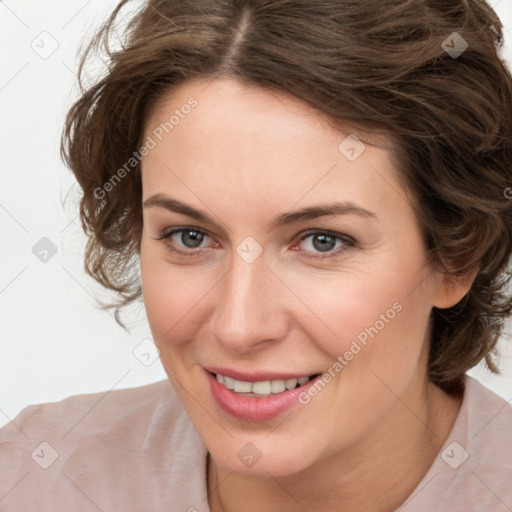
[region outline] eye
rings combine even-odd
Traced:
[[[305,252],[304,256],[309,259],[323,259],[337,256],[344,252],[349,248],[355,246],[356,242],[352,237],[337,232],[316,230],[307,232],[300,237],[300,242],[307,241],[303,245],[307,248],[301,252]]]
[[[177,253],[183,254],[187,256],[197,256],[201,252],[197,250],[205,247],[200,247],[203,242],[210,237],[203,231],[193,227],[185,227],[161,233],[155,240],[163,240],[169,249]]]
[[[305,258],[320,260],[337,256],[356,245],[356,241],[350,236],[340,233],[323,230],[314,230],[301,234],[298,245],[302,244],[306,247],[298,250],[295,245],[292,250],[301,252]],[[203,231],[194,227],[183,227],[169,231],[164,231],[160,233],[156,240],[163,240],[170,251],[189,257],[196,257],[201,255],[202,250],[209,247],[201,244],[211,238]],[[220,247],[216,241],[214,247]]]

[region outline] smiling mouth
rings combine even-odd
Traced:
[[[285,379],[279,379],[254,382],[241,381],[219,374],[211,373],[219,383],[229,390],[239,395],[251,397],[264,397],[279,394],[292,389],[300,387],[321,374],[319,373],[299,378]]]

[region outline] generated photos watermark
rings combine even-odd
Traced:
[[[199,103],[194,97],[190,97],[179,109],[175,109],[174,114],[170,116],[169,120],[162,123],[152,130],[151,135],[147,136],[145,141],[141,146],[138,151],[133,152],[132,156],[100,187],[97,187],[94,191],[94,197],[99,200],[104,199],[121,181],[124,178],[140,163],[145,156],[161,142],[165,134],[169,134]]]
[[[350,346],[343,354],[338,356],[333,364],[323,373],[319,379],[306,390],[299,394],[298,400],[301,404],[306,405],[325,388],[327,384],[339,374],[354,358],[358,354],[367,346],[369,341],[374,338],[402,311],[403,307],[399,302],[395,302],[385,313],[381,313],[373,325],[364,329],[357,335],[355,340],[352,340]]]

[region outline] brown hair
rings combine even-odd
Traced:
[[[417,201],[415,207],[432,263],[457,277],[479,268],[471,289],[457,305],[448,309],[433,309],[428,378],[449,393],[460,394],[463,374],[485,357],[489,369],[497,371],[492,358],[512,302],[505,289],[511,275],[505,271],[512,249],[511,163],[512,159],[512,79],[497,51],[502,41],[502,26],[495,12],[482,0],[216,0],[150,0],[128,19],[121,40],[121,49],[112,50],[111,44],[128,0],[122,0],[82,54],[79,73],[82,84],[85,66],[96,51],[103,52],[109,70],[89,86],[81,86],[82,95],[69,111],[62,139],[62,155],[83,190],[80,206],[81,223],[88,238],[85,259],[86,272],[107,288],[117,292],[117,301],[103,306],[114,308],[118,323],[120,309],[142,296],[137,264],[142,225],[140,162],[131,160],[138,150],[149,109],[165,93],[189,79],[231,75],[255,85],[288,91],[327,115],[336,124],[364,127],[390,134],[400,176]],[[123,166],[126,171],[119,183],[113,181]]]

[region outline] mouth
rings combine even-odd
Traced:
[[[239,372],[233,369],[222,368],[204,368],[211,395],[218,406],[223,412],[239,420],[254,422],[262,422],[273,419],[294,408],[302,407],[299,400],[301,395],[308,392],[308,388],[316,385],[322,373],[314,373],[309,375],[291,374],[286,375],[274,372],[248,374]],[[246,380],[241,380],[244,376]]]
[[[229,376],[218,373],[209,372],[217,381],[220,384],[227,389],[241,396],[261,398],[278,395],[287,391],[305,386],[310,381],[322,374],[318,373],[294,378],[281,378],[269,380],[251,381],[247,381],[239,380]]]
[[[322,374],[318,373],[287,373],[271,371],[243,372],[233,368],[219,367],[203,367],[212,398],[223,412],[237,419],[253,422],[262,422],[273,419],[294,408],[302,407],[299,397],[308,392],[309,388],[316,385]]]

